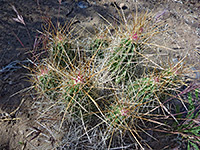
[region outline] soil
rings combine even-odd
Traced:
[[[76,24],[80,27],[85,27],[85,30],[93,34],[95,31],[95,27],[97,28],[101,25],[107,23],[99,16],[102,15],[111,22],[113,17],[119,18],[117,9],[113,6],[122,7],[126,15],[135,11],[135,0],[88,0],[83,2],[70,0],[63,0],[60,6],[60,13],[59,10],[59,3],[55,0],[20,0],[16,1],[10,0],[1,0],[0,3],[0,127],[0,150],[18,150],[22,149],[26,150],[33,149],[37,149],[36,147],[43,144],[41,140],[33,143],[36,132],[32,135],[29,135],[31,130],[38,131],[36,124],[34,119],[37,117],[36,111],[32,106],[34,98],[31,94],[31,84],[27,81],[29,80],[28,71],[24,66],[30,65],[29,59],[31,59],[31,51],[33,48],[34,41],[38,34],[38,31],[42,31],[42,25],[44,22],[45,18],[50,17],[54,23],[58,20],[63,24],[73,19]],[[190,55],[185,59],[187,59],[188,64],[193,64],[195,70],[189,71],[188,76],[197,80],[199,80],[200,76],[197,71],[200,69],[200,61],[199,57],[200,53],[200,0],[161,0],[163,1],[157,0],[138,0],[138,11],[151,11],[152,13],[157,15],[162,14],[159,19],[166,22],[166,23],[171,29],[164,41],[157,41],[164,43],[166,47],[179,51],[176,55],[170,57],[181,58],[187,53]],[[157,136],[161,138],[160,142],[153,141],[151,145],[154,149],[160,150],[169,145],[168,149],[184,149],[184,146],[178,148],[176,143],[170,142],[169,138],[162,137],[158,134]],[[26,26],[13,20],[13,18],[16,18],[16,14],[12,7],[15,6],[19,14],[23,16]],[[52,149],[53,140],[49,138],[49,149]]]

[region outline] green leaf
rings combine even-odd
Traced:
[[[195,94],[197,100],[198,98],[198,94],[199,90],[197,89],[195,89]]]
[[[193,112],[195,109],[195,107],[192,100],[192,93],[190,92],[189,91],[188,96],[189,108],[190,112],[187,116],[187,118],[192,119],[194,117],[194,113]]]
[[[188,141],[187,150],[190,150],[190,143]]]
[[[176,106],[175,110],[176,108],[176,113],[180,113],[181,109],[180,111],[180,106],[178,105],[176,105]],[[178,117],[176,118],[181,118],[182,116],[182,114],[180,114],[176,116]]]
[[[24,145],[24,143],[20,141],[18,142],[20,145]]]
[[[190,91],[188,94],[188,101],[190,105],[189,108],[189,110],[194,110],[195,108],[195,107],[192,100],[192,93]]]
[[[190,141],[187,142],[189,142],[188,145],[191,144],[194,149],[195,147],[195,150],[199,150],[198,146],[194,143]]]

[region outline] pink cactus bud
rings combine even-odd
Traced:
[[[154,78],[155,83],[156,82],[159,82],[160,81],[158,76]]]
[[[44,75],[48,74],[48,69],[45,67],[41,67],[40,72],[40,76],[44,76]]]
[[[124,109],[121,110],[121,115],[123,116],[127,116],[128,114],[128,110]]]
[[[76,78],[72,78],[73,82],[74,82],[73,86],[74,86],[80,83],[84,83],[84,78],[83,77],[85,76],[80,75],[80,72],[77,77],[76,75]]]
[[[142,27],[139,29],[140,33],[142,33],[144,29]]]
[[[136,32],[132,37],[133,40],[137,40],[138,38],[138,36]]]

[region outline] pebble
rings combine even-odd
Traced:
[[[124,10],[128,8],[125,4],[126,3],[121,3],[119,6],[120,8]]]
[[[84,9],[89,7],[89,3],[84,1],[81,1],[77,3],[77,5],[79,8]]]

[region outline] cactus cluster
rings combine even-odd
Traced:
[[[139,146],[143,147],[140,141],[139,131],[144,131],[140,128],[145,127],[144,122],[147,122],[158,125],[163,125],[165,123],[154,120],[154,117],[163,117],[165,114],[172,115],[164,105],[164,102],[174,94],[178,94],[178,89],[185,83],[182,78],[184,66],[179,67],[181,64],[166,67],[164,66],[157,68],[151,64],[155,60],[149,59],[147,53],[151,54],[154,49],[148,42],[156,35],[163,32],[162,27],[165,24],[158,23],[149,17],[151,15],[147,12],[142,15],[138,15],[129,22],[123,16],[119,26],[108,24],[105,29],[101,29],[97,34],[90,37],[83,37],[80,35],[73,37],[72,31],[68,31],[65,26],[58,25],[57,28],[52,27],[52,31],[48,30],[44,30],[44,34],[48,39],[46,44],[48,56],[38,61],[34,69],[32,82],[38,94],[47,98],[56,104],[63,105],[64,113],[63,118],[69,113],[76,120],[83,121],[87,124],[91,118],[97,121],[94,126],[101,122],[102,127],[109,135],[113,135],[113,131],[117,131],[130,132]],[[112,143],[112,137],[108,135],[109,143]],[[155,66],[161,66],[160,63]],[[53,103],[52,107],[56,107]],[[61,127],[63,122],[62,118]]]

